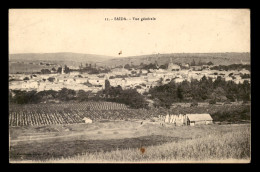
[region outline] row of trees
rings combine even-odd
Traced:
[[[38,103],[46,101],[54,100],[65,101],[78,101],[78,102],[94,100],[92,101],[105,101],[121,103],[128,105],[133,108],[142,108],[146,107],[146,102],[143,96],[140,94],[134,89],[123,90],[120,86],[116,87],[110,87],[109,83],[109,87],[107,84],[105,89],[101,91],[100,91],[96,94],[91,93],[91,91],[87,91],[81,90],[77,91],[65,88],[64,88],[59,91],[49,90],[37,92],[35,91],[25,91],[17,90],[9,91],[9,100],[11,103],[22,104],[31,104]]]
[[[232,102],[237,100],[246,101],[250,101],[251,87],[250,82],[246,81],[242,84],[237,84],[232,81],[226,81],[220,77],[219,77],[213,82],[211,78],[207,78],[204,76],[200,81],[196,80],[192,80],[191,82],[185,81],[181,83],[177,83],[171,82],[167,84],[155,87],[150,89],[148,93],[155,102],[155,105],[158,106],[170,107],[172,103],[177,102],[190,102],[197,101],[201,102],[206,101],[212,103],[219,101],[223,102],[228,101]]]
[[[60,91],[48,90],[38,92],[33,90],[34,91],[11,90],[13,91],[10,91],[9,89],[9,101],[13,103],[22,104],[39,103],[48,100],[56,100],[65,101],[74,100],[77,95],[77,92],[74,90],[64,88]]]
[[[49,90],[48,90],[37,92],[33,90],[34,91],[27,91],[15,90],[9,91],[9,101],[13,103],[22,104],[39,103],[44,101],[53,100],[68,101],[72,100],[85,101],[89,100],[91,93],[90,91],[86,92],[83,90],[81,90],[77,91],[65,88],[64,88],[59,91]]]
[[[214,66],[209,69],[214,70],[222,70],[226,71],[231,70],[240,70],[245,69],[249,71],[251,71],[251,67],[250,64],[233,64],[229,65],[222,65]]]
[[[47,69],[42,69],[40,73],[43,74],[51,74],[52,72],[51,71],[58,73],[62,73],[62,67],[59,67],[57,70],[53,67],[51,70]],[[68,68],[65,64],[64,69],[64,73],[70,73],[70,71],[69,66]]]
[[[155,63],[143,64],[145,63],[140,63],[140,65],[130,65],[128,64],[124,65],[124,68],[127,69],[135,68],[140,69],[147,69],[145,70],[154,69],[167,69],[168,67],[168,63],[162,64],[163,65],[158,65],[157,61],[153,62]],[[200,61],[196,63],[197,62],[193,59],[194,60],[190,63],[188,64],[191,66],[197,66],[208,65],[212,65],[214,64],[210,61],[211,62],[204,62]],[[183,68],[186,68],[186,66],[182,66],[182,64],[180,63],[176,63],[179,65]]]
[[[92,65],[91,62],[89,65],[87,62],[85,66],[82,65],[82,64],[78,67],[81,69],[75,71],[79,71],[81,73],[95,74],[106,73],[110,72],[110,69],[106,68],[102,68],[101,66],[101,68],[96,66],[96,64]]]
[[[105,89],[100,91],[96,94],[92,94],[89,90],[89,92],[82,91],[84,90],[77,91],[65,88],[59,91],[48,90],[39,92],[33,91],[27,91],[14,90],[9,92],[9,96],[10,102],[21,104],[32,103],[37,103],[48,100],[57,99],[55,100],[66,101],[74,100],[79,101],[86,101],[90,100],[99,101],[99,100],[123,103],[130,106],[134,108],[142,108],[147,107],[146,96],[150,94],[150,98],[154,100],[155,106],[169,107],[175,102],[208,102],[212,104],[218,101],[224,102],[243,101],[251,101],[251,87],[250,82],[246,81],[242,84],[237,84],[232,81],[226,81],[219,77],[213,82],[211,78],[207,78],[204,76],[200,81],[196,80],[192,80],[191,82],[185,81],[181,83],[175,83],[172,81],[167,84],[158,86],[150,89],[149,92],[144,95],[139,94],[135,89],[131,89],[123,90],[121,86],[114,87],[110,85],[108,80],[105,81]]]

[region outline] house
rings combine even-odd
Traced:
[[[130,74],[132,73],[128,70],[123,68],[114,68],[116,69],[112,69],[111,72],[112,74],[117,75],[125,75]]]
[[[184,81],[186,79],[180,78],[175,78],[173,81],[176,83],[180,83]]]
[[[197,71],[198,71],[202,70],[202,66],[192,66],[192,70]]]
[[[187,118],[187,125],[194,126],[196,123],[196,125],[205,124],[212,124],[213,122],[213,120],[211,116],[209,115],[211,114],[186,114]]]
[[[181,70],[180,66],[172,63],[169,63],[168,67],[168,71],[180,71]]]
[[[99,77],[95,78],[89,78],[88,81],[89,83],[96,86],[100,86],[104,88],[105,86],[105,79],[101,78],[97,78]]]

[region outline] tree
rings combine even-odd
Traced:
[[[29,80],[29,77],[26,77],[22,80]]]
[[[179,87],[178,85],[177,90],[177,96],[181,102],[183,99],[183,90],[180,85]]]
[[[74,99],[74,98],[76,94],[75,90],[67,89],[68,88],[63,88],[59,91],[58,96],[58,98],[63,101],[66,101]]]
[[[191,66],[196,66],[196,63],[194,59],[193,60],[190,65]]]
[[[64,73],[68,74],[66,73],[70,73],[70,71],[69,66],[68,68],[65,64]]]
[[[194,107],[198,106],[198,102],[194,101],[193,101],[190,106],[193,107]]]
[[[79,90],[77,94],[77,100],[81,102],[84,101],[88,101],[88,96],[89,98],[90,91],[86,92],[83,90]]]
[[[132,67],[128,64],[127,64],[123,67],[126,69],[130,69]]]
[[[200,61],[202,60],[199,60],[198,65],[199,66],[203,65],[204,64]]]
[[[51,71],[48,69],[42,69],[41,72],[43,74],[51,74]]]
[[[62,67],[60,67],[57,69],[57,73],[62,73]]]
[[[50,77],[49,76],[48,81],[53,82],[54,82],[55,78],[54,77]]]
[[[160,67],[158,68],[163,69],[167,69],[167,66],[165,65],[160,65]]]
[[[105,82],[105,90],[108,90],[110,88],[110,84],[109,80],[106,79]]]
[[[208,65],[211,66],[209,65],[214,65],[211,61],[206,64]]]
[[[29,92],[19,90],[15,90],[13,91],[15,95],[12,98],[12,102],[19,104],[37,103],[41,102],[39,101],[41,100],[36,91],[27,91]]]
[[[163,84],[163,78],[162,77],[158,80],[158,84],[161,85]]]
[[[215,99],[211,99],[209,102],[209,104],[216,104],[216,100]]]

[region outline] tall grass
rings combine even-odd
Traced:
[[[148,162],[155,161],[159,162],[174,161],[197,161],[224,160],[231,159],[242,160],[250,160],[251,151],[250,144],[250,128],[243,129],[241,128],[236,131],[222,132],[218,132],[210,134],[207,136],[199,138],[177,142],[168,143],[160,145],[146,147],[144,153],[141,152],[140,149],[131,149],[117,150],[109,152],[83,153],[84,154],[67,158],[55,159],[50,159],[44,162],[94,162]]]

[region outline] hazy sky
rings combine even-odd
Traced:
[[[119,57],[118,53],[122,51],[121,56],[141,55],[155,53],[210,52],[250,52],[250,11],[246,9],[209,9],[205,10],[177,9],[151,9],[147,10],[141,9],[121,9],[117,10],[113,9],[35,9],[11,9],[9,12],[9,53],[37,53],[70,52],[95,54],[115,56]],[[141,21],[128,20],[126,21],[105,21],[105,18],[113,18],[115,17],[138,18],[149,17],[153,17],[157,20]]]

